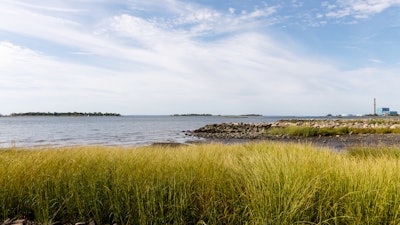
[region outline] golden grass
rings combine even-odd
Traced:
[[[27,216],[41,223],[47,223],[58,220],[73,222],[94,218],[98,224],[111,224],[115,222],[119,224],[400,224],[400,162],[396,154],[372,154],[367,157],[358,153],[375,150],[353,150],[352,152],[340,153],[307,145],[275,143],[249,143],[238,145],[212,144],[171,148],[157,146],[136,148],[112,147],[73,147],[42,149],[4,149],[0,151],[0,220],[16,217]]]

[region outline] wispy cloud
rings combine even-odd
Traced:
[[[400,5],[400,0],[337,0],[336,3],[327,2],[323,2],[322,5],[327,11],[325,15],[329,18],[338,18],[351,17],[355,19],[364,19],[381,12],[390,7]]]
[[[194,37],[201,37],[205,35],[210,35],[219,34],[227,32],[234,32],[245,28],[250,29],[255,27],[253,26],[265,26],[274,23],[274,18],[269,17],[277,11],[277,6],[264,5],[262,8],[256,7],[251,11],[241,11],[238,14],[234,8],[229,8],[225,11],[218,11],[214,9],[191,3],[186,3],[179,1],[173,1],[173,8],[169,6],[170,11],[175,13],[171,17],[153,18],[156,23],[168,29],[178,30]],[[164,8],[168,8],[167,4]]]

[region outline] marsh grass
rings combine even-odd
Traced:
[[[367,158],[383,158],[396,159],[400,159],[400,149],[397,147],[393,146],[387,147],[389,146],[378,146],[374,147],[364,146],[360,146],[358,147],[353,147],[349,149],[348,149],[347,153],[353,157],[366,159]]]
[[[298,126],[288,126],[290,127],[272,128],[267,130],[265,134],[276,135],[285,135],[303,137],[331,136],[335,135],[358,134],[383,134],[396,133],[396,134],[400,133],[400,129],[396,128],[395,129],[387,128],[351,128],[347,127],[331,128],[320,128],[316,127]]]
[[[10,149],[0,151],[0,220],[25,216],[42,223],[50,223],[57,220],[73,222],[86,221],[93,217],[98,224],[111,224],[115,222],[119,224],[400,224],[400,189],[399,158],[387,154],[364,157],[362,153],[339,153],[306,145],[275,143],[250,143],[239,145],[224,145],[214,144],[168,148],[157,146],[139,148],[105,147],[77,147],[54,149]]]

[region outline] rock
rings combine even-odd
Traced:
[[[87,225],[97,225],[94,219],[90,219]]]
[[[245,123],[222,123],[220,124],[210,124],[193,131],[192,134],[196,136],[204,137],[223,138],[233,138],[238,139],[253,138],[257,138],[262,136],[266,131],[266,130],[270,128],[272,124],[268,123],[247,124]]]
[[[400,124],[393,124],[395,125],[391,125],[390,128],[391,129],[399,129],[400,128]]]
[[[2,224],[3,225],[11,225],[13,222],[13,220],[9,218],[5,220]]]
[[[26,225],[27,223],[28,222],[24,219],[17,219],[19,220],[14,220],[12,223],[12,225]]]
[[[63,225],[65,224],[60,221],[54,221],[56,222],[52,222],[51,225]]]

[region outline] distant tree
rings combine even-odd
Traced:
[[[26,113],[11,113],[10,116],[121,116],[120,114],[116,113],[106,113],[96,112],[90,113],[84,112],[52,112],[54,113],[48,112],[28,112]]]

